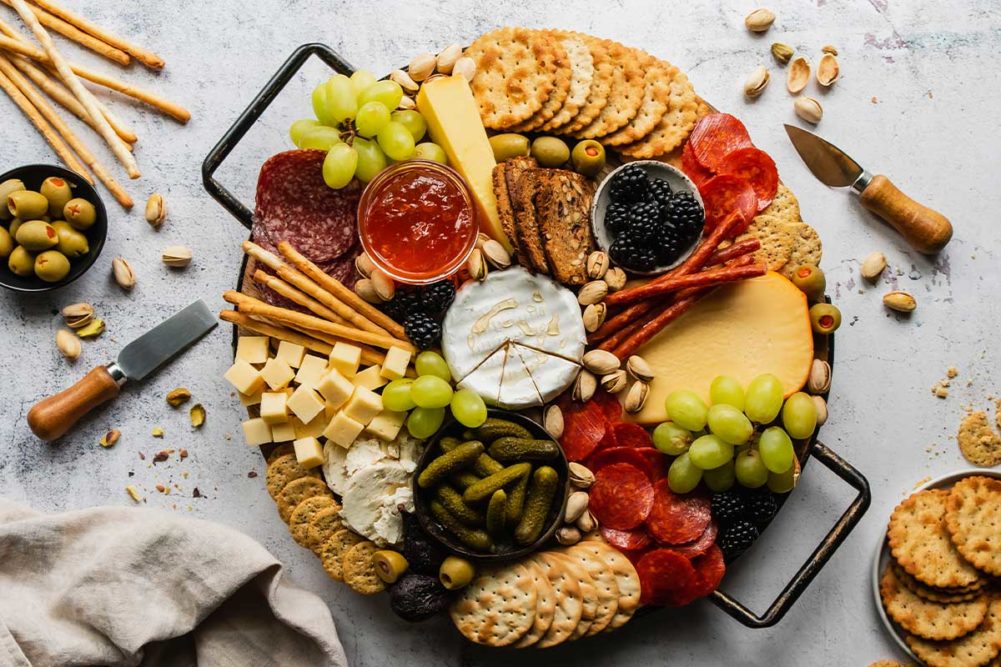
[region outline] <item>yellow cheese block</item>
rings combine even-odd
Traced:
[[[672,391],[684,389],[695,391],[708,403],[710,384],[717,375],[732,375],[746,387],[758,374],[772,373],[782,381],[786,397],[803,387],[808,377],[814,356],[813,338],[805,295],[781,274],[770,272],[764,276],[720,287],[664,329],[637,352],[650,364],[655,374],[645,406],[632,420],[644,424],[655,424],[666,420],[665,399]]]
[[[449,160],[449,165],[456,169],[465,180],[477,204],[481,230],[498,240],[511,252],[512,247],[501,226],[492,181],[492,173],[496,163],[486,132],[482,124],[477,106],[467,81],[461,76],[447,76],[435,79],[422,85],[416,100],[417,108],[426,120],[431,140],[443,148]]]

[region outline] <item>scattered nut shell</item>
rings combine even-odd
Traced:
[[[613,372],[619,369],[621,365],[621,361],[612,353],[608,351],[599,349],[594,349],[584,354],[582,360],[584,367],[596,375],[603,376]]]
[[[575,524],[582,534],[586,534],[591,532],[597,528],[597,523],[593,515],[589,510],[585,510],[578,519]]]
[[[134,286],[136,281],[134,272],[130,263],[122,257],[115,257],[112,261],[112,270],[113,276],[117,284],[122,288],[126,290],[131,290]]]
[[[192,251],[188,248],[182,245],[174,245],[164,249],[161,257],[164,264],[173,268],[184,268],[190,264],[192,257]]]
[[[56,332],[55,340],[57,348],[64,357],[70,360],[74,360],[78,358],[82,351],[82,345],[78,336],[68,329],[61,329]]]
[[[653,381],[654,377],[654,373],[648,362],[638,355],[632,355],[627,359],[626,368],[630,376],[637,380],[649,383]]]
[[[412,110],[416,108],[416,104],[415,100],[411,97],[404,95],[401,99],[399,103],[397,108],[400,110]]]
[[[179,387],[169,391],[166,397],[166,402],[171,406],[176,408],[190,400],[191,396],[191,392],[185,387]]]
[[[768,84],[770,80],[770,72],[763,66],[758,66],[751,74],[744,83],[744,93],[746,97],[751,99],[756,98],[761,95]]]
[[[491,265],[499,269],[508,268],[511,264],[511,256],[501,243],[493,239],[489,239],[483,243],[481,250],[482,254]]]
[[[619,267],[610,267],[603,278],[607,285],[610,292],[614,292],[620,290],[625,286],[627,279],[625,271]]]
[[[829,363],[821,359],[814,359],[808,381],[808,390],[814,394],[821,394],[825,393],[830,389],[832,377],[832,371]]]
[[[586,268],[588,277],[593,280],[602,279],[606,274],[609,268],[609,259],[608,254],[602,251],[594,251],[587,257]]]
[[[574,526],[563,526],[556,531],[556,540],[560,545],[569,546],[579,543],[582,538],[581,532]]]
[[[838,49],[833,45],[829,44],[825,45],[821,48],[822,53],[829,54],[834,56],[838,56]]]
[[[817,81],[821,86],[828,87],[834,84],[839,77],[840,73],[839,63],[834,55],[827,53],[822,56],[817,67],[816,77]]]
[[[594,374],[586,369],[581,369],[579,372],[574,384],[572,395],[573,400],[580,402],[586,402],[592,398],[597,388],[597,380]]]
[[[102,447],[107,448],[113,447],[119,440],[121,436],[119,429],[111,429],[103,435],[99,441],[99,443]]]
[[[601,377],[600,386],[609,393],[615,394],[624,390],[628,384],[628,379],[626,371],[621,370],[617,370]]]
[[[375,292],[381,301],[390,301],[395,295],[395,285],[393,280],[381,270],[376,269],[372,271],[371,275],[369,279]]]
[[[887,261],[885,256],[882,252],[876,251],[867,256],[862,262],[860,269],[860,273],[863,278],[870,282],[876,282],[887,266]]]
[[[164,432],[163,428],[156,426],[158,427],[153,427],[151,433],[152,437],[158,438],[162,438],[164,436]]]
[[[607,295],[609,290],[608,285],[604,280],[593,280],[583,286],[578,294],[578,304],[585,306],[603,301]]]
[[[67,326],[73,329],[78,329],[88,324],[92,320],[94,312],[94,307],[87,303],[77,303],[66,306],[62,309],[61,313]]]
[[[195,429],[199,428],[204,424],[206,416],[206,412],[202,404],[198,403],[191,407],[189,411],[189,415],[191,424]]]
[[[578,519],[588,507],[588,493],[584,491],[575,491],[569,495],[566,504],[564,515],[564,522],[568,524],[575,523]]]
[[[470,254],[467,260],[467,270],[471,278],[475,280],[481,281],[485,279],[488,272],[487,265],[484,259],[481,249],[475,248]]]
[[[574,488],[585,489],[589,488],[595,481],[595,476],[593,472],[581,463],[571,461],[568,465],[568,474],[570,483]]]
[[[607,315],[607,306],[603,303],[589,304],[583,311],[582,318],[586,331],[593,333],[603,325]]]
[[[787,79],[786,83],[788,91],[793,94],[798,94],[804,90],[809,82],[811,69],[809,63],[804,57],[800,56],[792,60],[787,71]]]
[[[829,415],[827,403],[821,396],[813,395],[812,399],[816,408],[817,416],[816,422],[817,426],[822,426],[827,420]]]
[[[801,119],[812,124],[817,124],[821,121],[823,114],[823,110],[820,104],[816,99],[807,96],[803,96],[796,99],[794,103],[794,111]]]
[[[774,22],[776,17],[772,10],[765,8],[760,8],[753,11],[745,17],[745,25],[749,31],[760,33],[767,31]]]
[[[559,406],[554,404],[549,406],[545,409],[543,423],[546,431],[552,438],[559,439],[563,434],[565,426],[563,413]]]
[[[464,77],[467,81],[471,81],[476,72],[476,66],[475,61],[471,58],[463,56],[457,59],[453,65],[452,74],[453,76],[458,75]]]
[[[104,321],[98,318],[94,318],[84,326],[77,329],[76,334],[81,338],[94,338],[100,335],[105,329]]]
[[[166,218],[167,212],[165,201],[162,195],[158,193],[154,193],[148,198],[145,209],[145,219],[153,228],[159,228]]]
[[[137,503],[141,502],[142,498],[136,486],[134,485],[127,485],[126,490],[129,496]]]
[[[366,278],[357,280],[354,286],[354,292],[365,301],[376,306],[384,301],[380,296],[375,287],[373,280]]]
[[[482,232],[478,232],[476,241],[474,247],[482,249],[483,245],[492,238],[490,236]]]
[[[453,44],[448,46],[438,53],[436,59],[436,70],[441,73],[446,74],[451,74],[455,63],[462,55],[463,50],[461,44]]]
[[[390,80],[396,82],[403,89],[404,93],[411,94],[418,92],[419,88],[419,84],[405,71],[398,69],[394,69],[389,76]]]
[[[897,312],[911,312],[915,310],[917,306],[915,297],[906,291],[897,290],[887,293],[883,298],[883,302],[886,307]]]
[[[422,82],[422,85],[424,85],[435,80],[436,79],[441,78],[447,76],[447,75],[439,73],[434,73]]]
[[[646,382],[636,381],[632,385],[627,392],[623,407],[628,412],[632,414],[636,413],[642,410],[646,402],[649,395],[649,386]]]
[[[794,54],[794,49],[785,43],[776,42],[771,45],[771,54],[778,63],[784,65],[788,63]]]
[[[437,60],[435,55],[426,52],[417,55],[412,59],[408,65],[407,73],[414,81],[419,82],[428,78],[435,70]]]
[[[355,261],[355,267],[358,273],[362,276],[368,278],[376,268],[374,264],[367,254],[368,253],[363,253],[357,257]]]

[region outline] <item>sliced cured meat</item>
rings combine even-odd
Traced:
[[[646,448],[654,447],[651,435],[640,425],[631,423],[616,423],[611,427],[615,435],[616,444],[621,447]]]
[[[718,174],[730,174],[743,179],[751,185],[757,197],[757,208],[759,212],[768,207],[775,197],[779,182],[777,169],[775,163],[767,153],[755,147],[745,147],[734,151],[725,156],[718,170]]]
[[[701,165],[697,160],[691,147],[691,142],[686,142],[682,152],[681,166],[683,171],[693,182],[698,187],[713,176],[713,173]]]
[[[587,466],[595,474],[604,467],[618,463],[627,463],[643,470],[653,482],[656,478],[648,468],[650,468],[650,460],[645,457],[639,448],[618,446],[597,450],[588,460]]]
[[[615,432],[611,424],[607,425],[605,434],[594,450],[595,453],[606,449],[615,448],[619,446],[617,442]]]
[[[720,174],[703,183],[700,189],[705,209],[705,231],[709,232],[735,212],[741,216],[742,223],[735,226],[732,235],[738,235],[744,232],[758,209],[758,201],[756,193],[750,183],[742,178],[731,174]]]
[[[707,596],[717,589],[725,573],[726,568],[722,552],[717,545],[711,544],[704,554],[693,559],[692,564],[699,575],[702,585],[697,591],[697,597],[703,597]]]
[[[600,525],[620,530],[627,530],[640,526],[650,513],[654,500],[654,489],[646,474],[636,466],[625,463],[616,463],[607,466],[595,474],[595,482],[590,489],[588,506]]]
[[[605,416],[597,402],[593,400],[582,404],[568,400],[564,400],[560,403],[564,414],[564,432],[560,442],[569,461],[574,462],[579,462],[587,459],[596,448],[606,434],[607,422]]]
[[[678,606],[676,601],[688,596],[683,592],[695,583],[699,576],[689,559],[669,549],[658,549],[647,552],[635,565],[640,580],[642,604],[656,604]]]
[[[597,391],[592,400],[601,410],[607,422],[612,423],[618,422],[622,417],[622,407],[618,400],[615,396],[605,391]]]
[[[700,537],[693,541],[672,547],[673,550],[689,558],[694,558],[701,555],[714,545],[718,532],[718,525],[713,521],[710,522]]]
[[[601,526],[600,533],[607,543],[622,551],[633,552],[643,549],[651,544],[652,540],[648,532],[642,526],[631,530],[619,530]]]
[[[711,521],[711,511],[709,499],[696,495],[677,495],[670,490],[667,479],[662,479],[655,484],[653,505],[646,522],[652,536],[663,544],[681,545],[698,539]]]
[[[753,145],[745,126],[740,120],[729,114],[719,113],[705,115],[695,125],[689,138],[689,143],[696,161],[711,172],[717,171],[725,156],[735,150]]]

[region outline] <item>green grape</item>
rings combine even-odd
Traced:
[[[444,408],[426,408],[418,407],[413,409],[407,419],[407,429],[411,436],[420,439],[426,439],[431,437],[440,427],[444,420],[445,412]]]
[[[411,387],[414,381],[409,378],[401,378],[390,382],[383,388],[382,395],[383,405],[385,409],[396,412],[405,412],[414,409],[416,405],[413,400],[411,393]]]
[[[398,106],[403,95],[403,91],[399,84],[390,80],[382,80],[374,83],[363,90],[358,97],[358,104],[362,105],[371,101],[378,101],[385,105],[387,109],[396,109]]]
[[[725,404],[733,406],[739,410],[743,410],[745,406],[745,398],[744,391],[740,383],[735,377],[722,375],[716,377],[712,382],[710,388],[710,398],[712,404]]]
[[[387,163],[386,156],[376,141],[356,137],[352,145],[358,154],[358,163],[356,175],[360,181],[366,183],[373,179],[380,172],[387,167]]]
[[[329,150],[323,162],[322,173],[325,183],[333,189],[341,189],[350,183],[355,174],[358,163],[358,154],[355,149],[343,143],[338,143]]]
[[[761,434],[758,444],[758,449],[765,467],[772,473],[783,473],[792,468],[795,454],[792,442],[787,433],[781,427],[770,427]]]
[[[698,485],[702,478],[703,471],[697,467],[690,461],[688,453],[684,453],[675,458],[670,467],[668,473],[668,487],[675,493],[682,494],[690,492]]]
[[[355,119],[355,126],[358,132],[361,136],[369,138],[375,136],[390,120],[390,115],[389,111],[382,103],[373,101],[362,105],[358,110]]]
[[[292,142],[296,147],[301,148],[300,143],[304,134],[308,131],[321,126],[319,122],[314,119],[305,118],[297,120],[291,124],[289,131],[289,135]]]
[[[415,145],[413,137],[404,125],[394,121],[389,121],[377,134],[378,143],[387,156],[395,160],[405,160],[410,158],[414,155]]]
[[[750,448],[741,452],[736,456],[734,465],[736,479],[741,485],[747,488],[758,488],[762,486],[767,482],[769,474],[768,470],[765,466],[758,451]]]
[[[791,466],[785,473],[769,473],[767,483],[769,490],[775,493],[788,493],[794,488],[796,483],[795,466]]]
[[[410,132],[415,142],[420,141],[424,136],[427,130],[427,124],[421,113],[415,110],[398,110],[392,112],[391,117],[392,120],[401,124]]]
[[[349,78],[353,89],[357,98],[366,89],[377,82],[377,78],[372,73],[367,70],[356,70]]]
[[[699,395],[692,391],[686,390],[677,390],[668,395],[665,401],[665,405],[669,419],[679,426],[690,431],[698,431],[705,427],[707,416],[707,407]]]
[[[816,428],[817,416],[816,405],[808,394],[801,392],[796,392],[787,399],[782,410],[782,419],[784,427],[789,436],[796,439],[805,439],[810,437]]]
[[[435,352],[430,350],[419,353],[415,360],[415,368],[418,376],[430,375],[439,377],[449,383],[452,379],[448,365],[442,356]]]
[[[682,428],[671,422],[664,422],[656,427],[652,434],[654,445],[658,450],[667,455],[676,456],[688,451],[689,447],[693,441],[692,433]]]
[[[710,407],[707,413],[707,423],[711,432],[725,441],[733,445],[739,445],[745,443],[753,433],[753,426],[750,421],[741,410],[729,404],[719,403]]]
[[[423,375],[414,380],[411,392],[414,402],[418,407],[427,408],[443,408],[449,405],[453,395],[453,389],[447,381],[435,375]]]
[[[460,389],[454,393],[450,405],[453,416],[461,424],[469,428],[476,428],[482,425],[487,419],[487,408],[483,399],[470,389]]]
[[[706,435],[695,440],[691,445],[687,454],[694,465],[703,470],[710,470],[723,465],[733,459],[733,446],[715,435]]]
[[[297,147],[301,149],[316,149],[328,151],[336,144],[341,143],[340,134],[336,128],[325,126],[318,126],[304,132],[301,137]]]
[[[712,491],[719,492],[728,490],[734,486],[735,480],[735,466],[732,459],[718,468],[703,471],[703,479],[707,487]]]
[[[416,145],[414,156],[417,159],[423,159],[433,161],[442,164],[447,164],[448,162],[445,151],[438,145],[432,142],[423,142]]]
[[[333,125],[354,117],[358,107],[355,91],[348,77],[338,74],[333,76],[324,83],[325,93],[326,110],[330,117],[334,119],[335,123],[323,123]]]
[[[324,82],[316,86],[313,91],[311,97],[311,102],[314,113],[320,124],[328,126],[333,126],[338,124],[337,120],[332,116],[327,100],[327,89]]]
[[[751,421],[763,424],[769,423],[775,419],[782,407],[783,391],[782,381],[773,374],[765,374],[757,376],[748,386],[745,397],[745,404],[744,409],[745,413]]]

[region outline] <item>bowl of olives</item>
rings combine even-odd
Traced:
[[[9,289],[22,292],[45,292],[71,283],[88,270],[102,250],[107,235],[107,212],[95,188],[77,174],[61,167],[40,164],[23,166],[0,175],[0,284]]]

